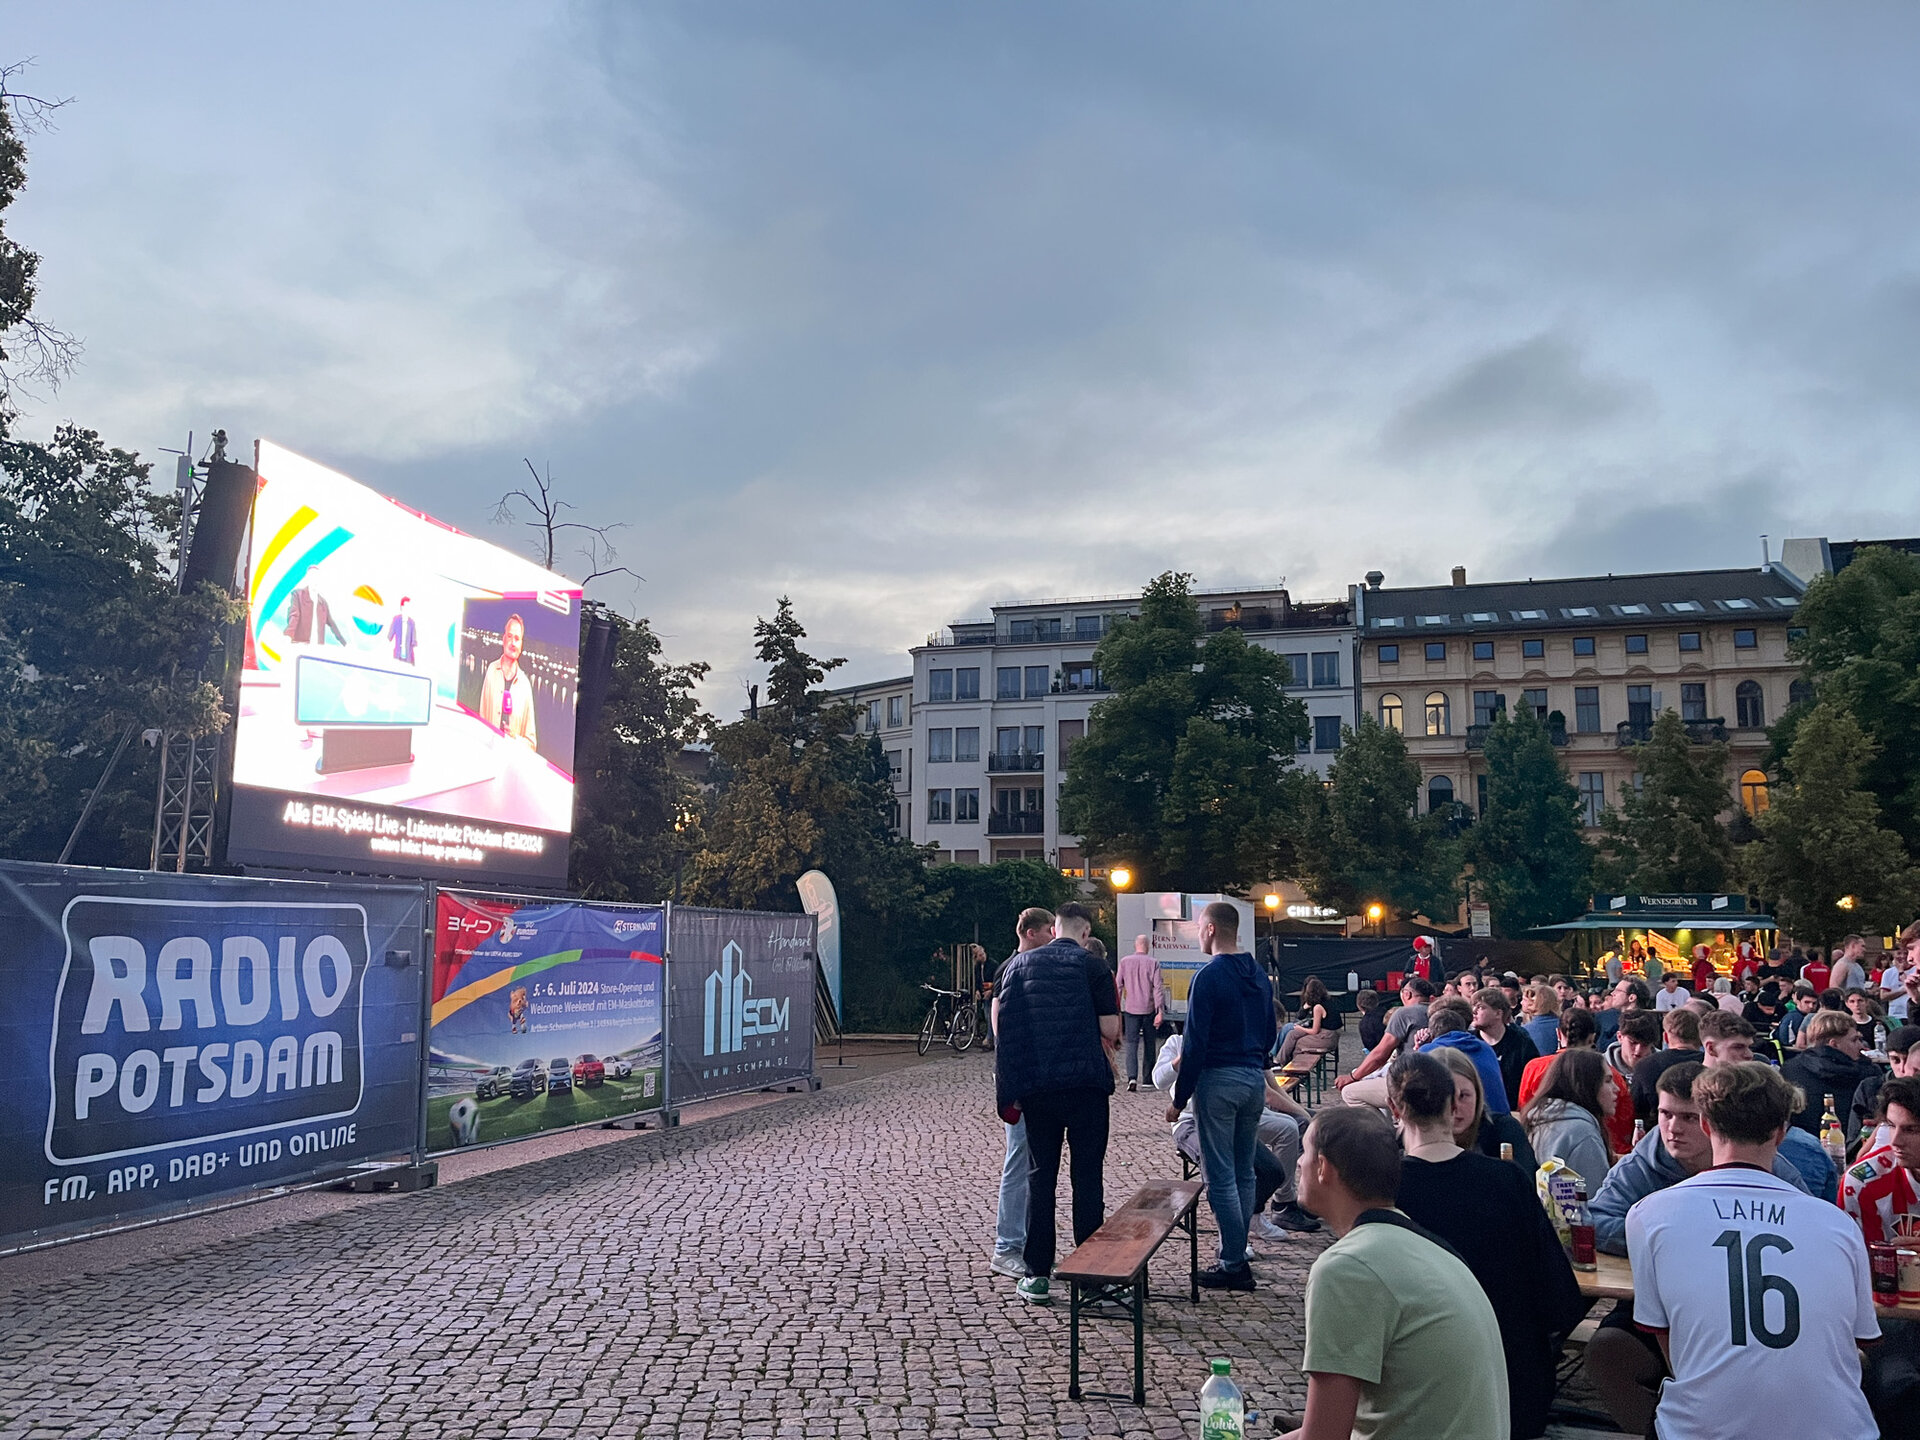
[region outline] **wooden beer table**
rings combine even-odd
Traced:
[[[1631,1299],[1633,1295],[1633,1281],[1630,1263],[1626,1257],[1601,1253],[1596,1256],[1596,1270],[1575,1272],[1580,1292],[1592,1299]],[[1876,1313],[1884,1317],[1906,1320],[1920,1320],[1920,1303],[1901,1303],[1893,1305],[1875,1305]]]

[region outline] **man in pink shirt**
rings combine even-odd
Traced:
[[[1141,1070],[1151,1077],[1157,1050],[1155,1028],[1162,1020],[1165,1003],[1165,993],[1147,935],[1137,935],[1133,952],[1121,959],[1116,975],[1123,1028],[1123,1043],[1129,1092],[1137,1092]],[[1145,1051],[1145,1065],[1139,1064],[1142,1047]]]

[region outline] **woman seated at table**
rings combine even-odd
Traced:
[[[1298,1020],[1285,1038],[1278,1053],[1278,1064],[1285,1065],[1297,1057],[1309,1059],[1337,1048],[1342,1021],[1341,1015],[1331,1003],[1327,989],[1319,977],[1310,977],[1303,986],[1298,1011]]]
[[[1610,1066],[1596,1050],[1564,1050],[1554,1061],[1541,1088],[1519,1117],[1538,1159],[1558,1158],[1584,1180],[1589,1198],[1597,1194],[1613,1162],[1602,1119],[1613,1112],[1618,1088]]]
[[[1423,1052],[1442,1062],[1454,1076],[1456,1098],[1453,1119],[1455,1142],[1461,1147],[1498,1160],[1503,1144],[1512,1146],[1512,1161],[1530,1181],[1537,1167],[1535,1156],[1524,1130],[1510,1113],[1490,1113],[1485,1105],[1484,1083],[1473,1060],[1459,1049],[1443,1047]]]
[[[1463,1148],[1455,1139],[1455,1121],[1461,1107],[1457,1078],[1436,1053],[1409,1056],[1393,1068],[1389,1090],[1390,1108],[1402,1135],[1406,1153],[1396,1204],[1402,1212],[1450,1244],[1479,1281],[1498,1320],[1506,1363],[1512,1438],[1530,1440],[1545,1434],[1555,1384],[1556,1362],[1564,1337],[1579,1323],[1587,1307],[1557,1235],[1528,1178],[1516,1167]]]

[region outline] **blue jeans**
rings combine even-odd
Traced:
[[[1030,1187],[1030,1156],[1024,1115],[1017,1123],[1006,1127],[1006,1149],[999,1194],[995,1253],[1019,1255],[1025,1250]]]
[[[1220,1265],[1234,1269],[1248,1262],[1248,1228],[1255,1212],[1256,1182],[1254,1159],[1258,1127],[1265,1103],[1265,1075],[1258,1069],[1206,1069],[1197,1081],[1193,1102],[1208,1199],[1218,1227]]]

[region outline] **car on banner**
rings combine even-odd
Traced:
[[[482,1101],[503,1098],[509,1094],[515,1072],[511,1066],[496,1066],[478,1081],[475,1091],[475,1099]]]
[[[626,1080],[632,1078],[633,1068],[630,1060],[621,1056],[609,1056],[604,1059],[603,1066],[606,1078],[616,1080]]]
[[[584,1053],[575,1060],[572,1069],[572,1077],[575,1084],[584,1087],[594,1087],[604,1084],[606,1077],[606,1067],[600,1058],[591,1053]]]
[[[545,1093],[548,1085],[548,1071],[541,1060],[535,1058],[524,1060],[514,1069],[508,1091],[513,1099],[531,1099],[534,1095]]]
[[[562,1091],[571,1094],[574,1088],[574,1077],[572,1063],[564,1056],[552,1058],[549,1063],[546,1080],[546,1088],[549,1096]]]

